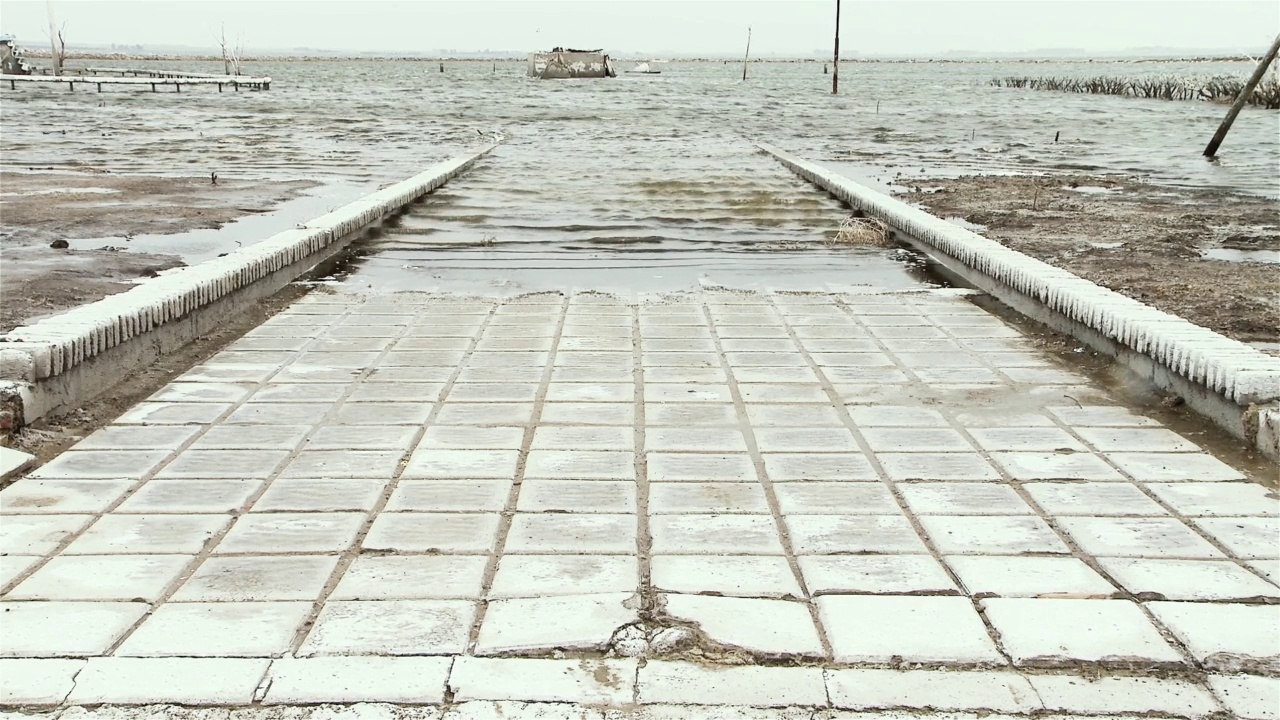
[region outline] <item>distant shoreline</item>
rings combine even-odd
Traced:
[[[1077,57],[1009,58],[842,58],[841,64],[1063,64],[1119,63],[1130,64],[1180,62],[1251,62],[1248,58],[1223,56],[1153,57],[1135,56],[1123,58],[1108,57],[1088,58]],[[524,58],[505,56],[475,57],[454,57],[388,54],[384,55],[261,55],[240,57],[241,62],[383,62],[466,63],[525,62]],[[67,53],[66,61],[83,60],[146,62],[223,62],[221,55],[155,54],[87,51]],[[751,63],[807,64],[826,64],[831,62],[831,58],[752,58]],[[665,60],[675,63],[736,63],[742,60],[726,58],[673,57]],[[33,59],[49,59],[50,53],[44,50],[23,48],[23,56]],[[629,57],[620,55],[613,59],[622,62],[654,61],[653,57]]]

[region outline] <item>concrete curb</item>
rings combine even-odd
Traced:
[[[1142,377],[1183,397],[1190,406],[1274,459],[1280,459],[1280,409],[1280,360],[1241,343],[1095,284],[1066,271],[1030,257],[766,143],[757,143],[757,147],[803,178],[864,213],[880,219],[909,236],[907,240],[929,253],[949,270],[1027,316],[1053,327],[1121,360]]]
[[[0,395],[21,401],[21,421],[25,424],[48,413],[77,406],[113,384],[113,379],[191,341],[230,315],[270,295],[345,248],[362,230],[448,182],[497,146],[493,144],[437,164],[412,177],[371,194],[306,223],[229,254],[150,281],[132,289],[12,331],[0,338]]]

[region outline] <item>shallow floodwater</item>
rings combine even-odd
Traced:
[[[930,177],[978,173],[1076,172],[1138,175],[1158,183],[1279,196],[1280,113],[1246,107],[1214,164],[1199,155],[1225,110],[1218,105],[992,88],[990,78],[1016,74],[1247,74],[1248,63],[861,63],[842,66],[841,95],[832,97],[821,63],[754,63],[744,84],[739,63],[665,63],[661,75],[622,76],[613,80],[542,81],[526,77],[524,62],[447,62],[443,74],[433,62],[280,61],[248,64],[248,73],[273,77],[272,91],[217,92],[209,87],[156,95],[136,88],[0,89],[0,151],[5,169],[88,169],[121,172],[322,180],[344,189],[378,187],[500,135],[506,142],[475,169],[419,205],[370,244],[369,268],[412,271],[428,256],[442,268],[493,265],[577,272],[590,257],[625,257],[628,265],[696,264],[712,260],[748,265],[761,257],[757,250],[803,254],[815,272],[864,269],[891,286],[915,281],[890,250],[835,247],[828,242],[845,213],[840,206],[754,151],[752,141],[767,141],[882,187],[915,184]],[[151,66],[216,73],[221,64],[161,62]],[[422,284],[426,279],[412,272],[388,283]],[[202,257],[218,248],[201,240]],[[297,221],[281,217],[281,230]]]

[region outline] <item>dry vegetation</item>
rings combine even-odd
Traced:
[[[1244,86],[1244,81],[1238,78],[1222,76],[1210,77],[1182,77],[1174,76],[1129,78],[1112,76],[1082,77],[1027,76],[1010,76],[991,80],[991,84],[1000,87],[1079,93],[1112,95],[1165,100],[1196,100],[1228,103],[1236,98]],[[1270,109],[1280,109],[1280,80],[1273,76],[1262,80],[1248,99],[1249,104]]]

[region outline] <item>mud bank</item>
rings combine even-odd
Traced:
[[[1154,186],[1136,181],[1104,177],[969,176],[951,180],[935,180],[903,197],[946,219],[977,225],[984,236],[1076,274],[1098,284],[1215,331],[1273,353],[1280,338],[1280,297],[1276,294],[1280,255],[1280,203],[1266,198]]]
[[[169,253],[130,252],[129,244],[134,236],[178,234],[200,229],[215,229],[245,216],[268,212],[317,184],[309,181],[262,182],[219,178],[215,186],[209,177],[122,176],[104,173],[86,174],[0,172],[0,263],[3,267],[0,289],[0,332],[8,331],[28,320],[56,313],[127,289],[140,279],[185,264],[179,238]],[[70,248],[56,250],[49,245],[57,240],[69,241]]]

